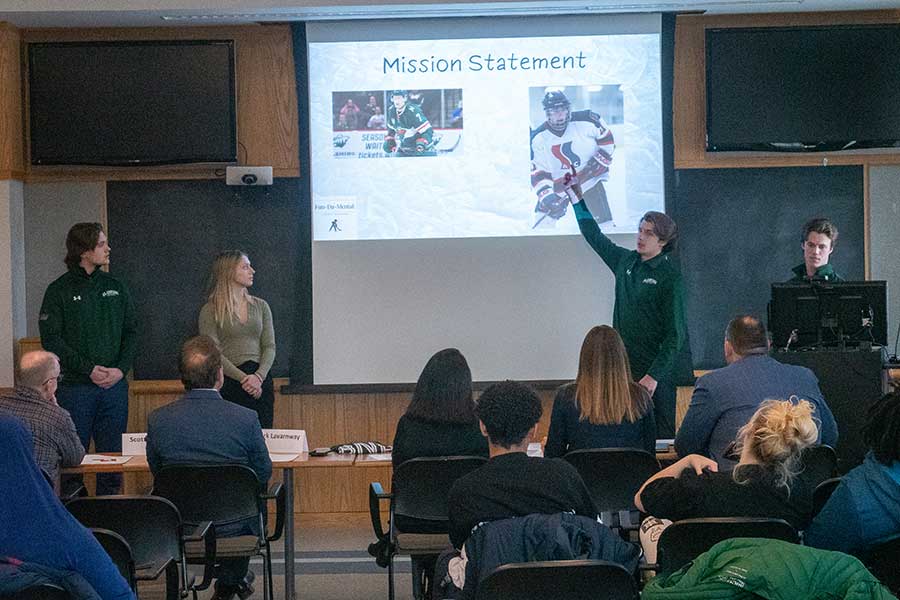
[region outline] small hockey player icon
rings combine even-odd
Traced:
[[[332,231],[338,232],[342,230],[340,228],[338,225],[338,219],[334,219],[331,224],[330,229],[329,227],[329,232]]]

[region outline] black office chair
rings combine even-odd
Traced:
[[[214,529],[209,521],[205,522],[190,535],[185,535],[181,516],[175,505],[165,498],[154,496],[103,496],[75,498],[67,503],[66,507],[80,523],[90,528],[101,528],[113,531],[123,537],[130,547],[136,564],[136,577],[138,581],[155,580],[164,572],[166,576],[166,597],[170,600],[177,600],[186,596],[190,590],[196,599],[197,591],[207,589],[211,583],[215,553],[215,538]],[[188,578],[184,548],[186,543],[203,543],[206,558],[204,576],[200,584],[193,578]],[[179,580],[179,564],[181,568],[181,575]]]
[[[834,449],[829,445],[819,445],[809,446],[802,451],[800,460],[801,468],[801,474],[805,474],[804,480],[810,483],[820,483],[826,479],[833,477],[837,474],[837,458]]]
[[[660,467],[655,456],[643,450],[626,448],[579,449],[568,453],[563,457],[578,470],[587,487],[596,507],[600,512],[602,522],[613,529],[634,530],[640,526],[640,514],[634,503],[634,496],[647,479],[659,471]]]
[[[621,565],[610,562],[597,560],[571,560],[567,561],[548,561],[505,564],[496,569],[479,585],[476,600],[610,600],[637,600],[639,596],[634,579]]]
[[[812,517],[815,517],[819,513],[830,498],[834,491],[838,486],[841,481],[841,477],[833,477],[828,479],[827,479],[818,484],[813,493],[813,508]]]
[[[431,574],[426,569],[440,553],[449,546],[448,495],[450,488],[457,479],[482,465],[488,460],[483,457],[458,456],[454,457],[422,457],[405,461],[394,470],[392,480],[392,493],[385,493],[379,482],[370,483],[369,500],[370,514],[374,531],[379,543],[386,546],[387,558],[389,599],[394,600],[393,561],[397,554],[410,555],[412,564],[413,596],[418,600],[429,594],[433,586]],[[380,507],[381,500],[390,500],[388,532],[383,531]]]
[[[60,586],[45,583],[31,586],[25,589],[7,594],[0,594],[0,599],[5,600],[71,600],[72,596]]]
[[[270,542],[280,539],[284,524],[284,491],[281,482],[275,482],[267,493],[259,492],[265,484],[259,482],[253,470],[244,465],[168,465],[155,474],[152,493],[172,501],[180,512],[185,525],[197,527],[210,520],[215,525],[226,525],[246,520],[258,525],[259,535],[246,535],[231,537],[216,536],[215,559],[262,556],[264,560],[264,600],[273,600],[272,566]],[[189,542],[184,546],[188,563],[206,562],[204,546],[198,542]],[[266,505],[270,499],[276,502],[276,519],[273,534],[267,532]]]
[[[900,594],[900,536],[887,541],[872,548],[862,556],[862,561],[873,574],[895,595]]]
[[[698,556],[719,542],[728,539],[746,537],[776,539],[799,544],[799,534],[792,526],[782,519],[752,517],[721,517],[719,518],[699,518],[676,521],[663,530],[658,540],[657,565],[648,568],[664,574],[670,574],[691,562]]]
[[[103,548],[128,584],[132,591],[137,592],[136,581],[136,571],[135,562],[131,547],[123,537],[115,532],[107,529],[92,527],[91,530],[94,536]]]

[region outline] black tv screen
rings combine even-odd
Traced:
[[[709,29],[706,36],[707,151],[759,150],[766,151],[831,151],[847,149],[900,146],[900,60],[900,25]]]
[[[33,165],[96,165],[113,166],[236,162],[236,126],[234,48],[232,40],[192,40],[188,41],[161,41],[33,43],[28,45],[28,82],[30,125],[30,158]]]
[[[795,350],[810,348],[842,346],[858,346],[864,342],[885,346],[887,342],[887,285],[885,281],[866,281],[862,282],[848,282],[774,283],[771,287],[771,300],[769,306],[769,330],[772,335],[772,343],[778,349],[790,348]]]

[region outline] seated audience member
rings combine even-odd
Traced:
[[[60,584],[74,573],[88,583],[102,600],[133,600],[134,595],[126,582],[91,532],[82,526],[61,504],[35,462],[31,436],[21,421],[4,414],[0,419],[0,521],[0,556],[5,556],[7,565],[14,565],[19,572],[41,572]],[[4,586],[12,583],[4,578]]]
[[[271,475],[272,467],[256,412],[223,399],[219,393],[224,380],[222,356],[214,341],[207,336],[198,336],[188,340],[182,347],[179,367],[186,394],[176,401],[154,411],[149,415],[146,452],[151,471],[155,474],[164,466],[174,464],[245,464],[254,471],[263,490]],[[237,594],[243,599],[252,594],[252,573],[248,572],[249,558],[220,559],[214,599],[228,599]],[[238,523],[216,523],[216,533],[219,538],[243,535],[258,535],[258,521],[255,517]]]
[[[863,435],[871,450],[862,464],[844,476],[830,498],[806,532],[805,543],[819,548],[860,555],[877,544],[900,535],[900,388],[895,388],[893,392],[884,396],[870,408]]]
[[[55,395],[60,374],[60,364],[56,355],[45,351],[32,351],[25,354],[20,358],[17,384],[13,392],[0,396],[0,413],[14,416],[22,420],[31,432],[34,443],[34,455],[38,465],[56,488],[59,483],[59,468],[79,465],[85,453],[74,424],[68,411],[58,406]]]
[[[691,402],[675,438],[675,449],[679,456],[698,454],[711,458],[717,462],[720,471],[731,469],[735,463],[729,456],[729,448],[735,440],[738,429],[746,423],[765,399],[798,397],[811,403],[820,436],[815,442],[835,446],[838,436],[836,423],[819,387],[817,377],[806,367],[783,364],[768,355],[770,343],[764,326],[760,320],[752,316],[744,315],[735,318],[729,323],[725,333],[724,352],[727,366],[704,375],[697,380]]]
[[[487,436],[490,450],[490,460],[484,465],[457,480],[451,488],[449,496],[449,519],[450,539],[455,548],[461,548],[475,525],[483,521],[491,521],[536,513],[549,514],[561,512],[574,512],[579,515],[596,518],[596,511],[586,486],[575,468],[561,459],[530,457],[526,454],[528,444],[534,438],[542,411],[540,398],[529,386],[518,382],[508,381],[489,386],[480,396],[476,409],[482,433]]]
[[[488,445],[478,426],[473,397],[471,372],[464,356],[456,349],[443,349],[431,357],[419,377],[408,408],[398,423],[393,443],[392,462],[395,467],[405,461],[417,457],[452,456],[488,456]]]
[[[812,417],[813,409],[811,403],[804,401],[795,404],[790,401],[766,400],[738,433],[739,461],[732,472],[718,472],[716,463],[708,458],[697,455],[686,456],[648,479],[636,495],[635,504],[642,511],[658,518],[674,520],[705,517],[767,517],[783,519],[799,530],[805,525],[809,514],[808,493],[799,493],[800,480],[794,482],[801,451],[814,443],[817,437],[817,427]]]
[[[646,389],[631,380],[629,360],[620,335],[611,327],[603,325],[592,328],[585,337],[581,350],[576,382],[561,387],[554,400],[548,436],[544,452],[546,457],[559,457],[573,450],[592,448],[636,448],[655,453],[656,427],[651,399]]]

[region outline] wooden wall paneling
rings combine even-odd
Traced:
[[[25,174],[23,147],[23,118],[21,82],[20,31],[6,23],[0,23],[0,142],[0,180],[23,179]]]
[[[188,39],[235,39],[239,164],[272,166],[276,177],[295,177],[300,175],[298,149],[299,143],[297,101],[290,25],[277,24],[224,27],[63,29],[31,29],[22,31],[21,38],[22,43],[50,41],[96,41]],[[25,164],[26,181],[189,179],[220,179],[221,166],[194,165],[105,169],[85,167],[34,167]],[[21,84],[17,83],[17,93],[21,96]]]
[[[880,11],[708,15],[681,15],[676,20],[673,96],[673,125],[674,163],[676,169],[703,168],[775,167],[837,165],[875,165],[900,164],[900,153],[887,150],[864,150],[839,153],[794,153],[732,152],[706,153],[705,146],[706,97],[705,92],[705,28],[744,27],[773,27],[895,23],[900,21],[900,10]]]
[[[245,147],[238,149],[246,154],[245,165],[273,165],[276,177],[299,177],[299,132],[294,60],[290,27],[283,26],[265,26],[243,36],[238,41],[237,53],[238,71],[237,91],[238,97],[238,135]],[[239,163],[243,157],[239,151]]]

